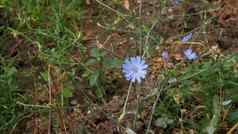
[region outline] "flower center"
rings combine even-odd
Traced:
[[[139,70],[137,66],[136,65],[132,65],[132,67],[131,68],[134,73],[137,73]]]

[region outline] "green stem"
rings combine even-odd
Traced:
[[[132,86],[132,81],[131,81],[129,86],[128,91],[125,102],[123,107],[123,111],[119,118],[119,122],[122,120],[126,113],[126,109],[128,100]]]
[[[149,122],[146,130],[146,134],[148,134],[150,130],[151,125],[153,117],[156,107],[158,101],[160,96],[160,91],[158,91],[156,98],[156,100],[155,100],[153,105],[151,114]]]

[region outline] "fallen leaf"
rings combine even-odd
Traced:
[[[177,53],[173,54],[174,59],[178,61],[182,60],[183,58],[183,57],[180,53]]]
[[[126,128],[126,134],[136,134],[132,129],[128,128]]]
[[[90,0],[86,0],[86,4],[89,5],[91,5],[91,1]]]

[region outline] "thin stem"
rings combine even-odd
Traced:
[[[128,91],[125,102],[123,107],[123,111],[119,118],[119,122],[122,120],[126,113],[126,109],[128,100],[132,86],[132,81],[131,81],[129,86]]]
[[[156,106],[159,100],[160,95],[162,91],[166,90],[171,86],[169,86],[165,88],[164,86],[167,82],[167,80],[161,82],[157,84],[159,84],[159,87],[157,89],[156,99],[153,104],[152,111],[151,109],[151,114],[148,126],[147,125],[146,133],[144,134],[148,134],[148,133],[150,129],[153,118],[153,116],[155,112]]]
[[[156,106],[160,96],[160,92],[159,90],[156,97],[156,101],[155,99],[152,109],[152,112],[150,118],[149,123],[147,127],[146,134],[148,134],[149,130],[150,130],[151,124],[153,117],[154,111],[155,113]]]
[[[150,36],[152,32],[155,27],[160,21],[158,18],[152,25],[150,29],[147,33],[147,34],[145,38],[145,45],[143,46],[147,47],[147,50],[144,50],[143,54],[142,58],[143,56],[143,59],[146,54],[148,50],[148,45]]]
[[[143,33],[142,35],[143,30],[142,27],[140,27],[140,48],[139,52],[141,56],[142,55],[142,51],[143,47],[142,49],[143,45]],[[142,6],[143,0],[141,0],[140,3],[139,10],[140,24],[142,26],[143,25],[142,12]]]
[[[133,121],[133,129],[136,129],[136,122],[138,118],[137,117],[139,116],[137,116],[139,113],[140,106],[140,102],[139,97],[141,96],[137,95],[137,105],[135,115]]]
[[[50,71],[51,71],[51,65],[49,65],[48,68],[48,89],[49,99],[49,103],[48,103],[51,107],[52,103],[52,83]],[[52,121],[52,113],[51,109],[49,109],[48,118],[49,118],[48,121],[48,134],[51,134],[51,129],[52,123],[51,125]]]

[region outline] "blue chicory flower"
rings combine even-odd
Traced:
[[[194,60],[198,58],[196,57],[198,57],[196,52],[192,52],[194,51],[190,48],[186,49],[184,52],[185,58],[189,60]]]
[[[178,4],[182,2],[184,0],[174,0],[175,3]]]
[[[147,70],[146,70],[148,66],[149,65],[146,65],[144,60],[139,56],[135,56],[137,57],[132,57],[128,58],[125,60],[123,65],[122,66],[122,72],[123,72],[126,79],[127,80],[132,82],[136,82],[136,80],[139,84],[143,78],[144,79],[147,72]]]
[[[193,33],[192,35],[192,32],[189,32],[189,33],[181,38],[181,41],[184,43],[188,42],[192,37]]]
[[[169,56],[168,51],[164,50],[162,53],[162,58],[165,63],[167,63],[169,59]]]

